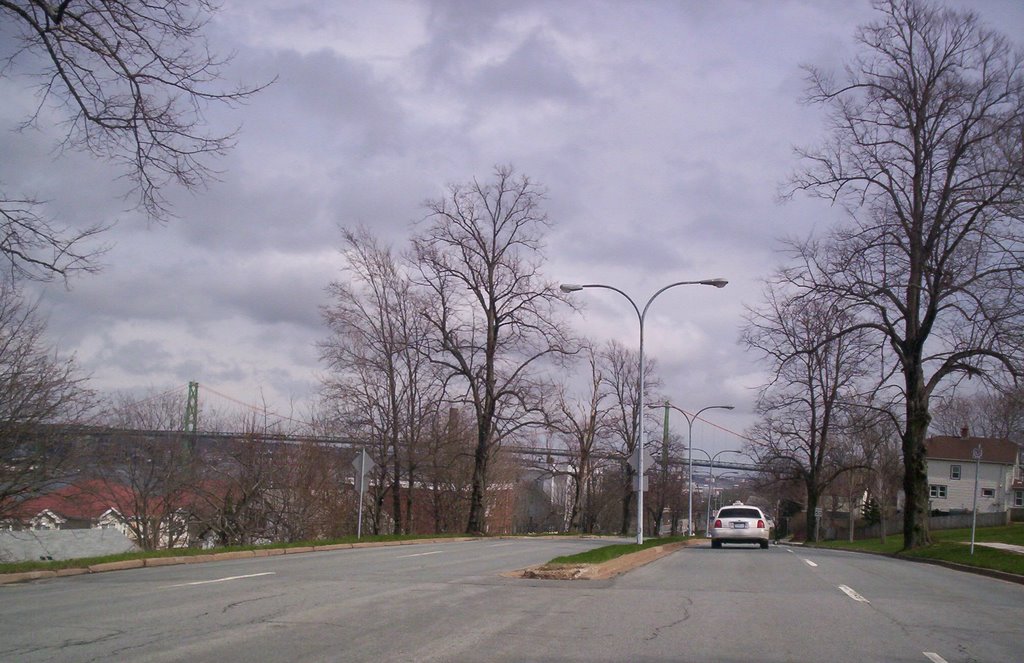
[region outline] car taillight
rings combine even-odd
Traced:
[[[757,524],[757,528],[765,528],[765,524],[763,520],[758,520]]]
[[[720,519],[716,519],[714,524],[714,528],[721,528],[723,527],[722,522]]]

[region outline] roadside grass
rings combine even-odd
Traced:
[[[1016,553],[978,545],[974,546],[974,555],[970,554],[970,546],[961,542],[941,541],[922,549],[898,554],[902,557],[912,557],[922,559],[940,560],[969,566],[994,570],[1019,575],[1024,575],[1024,554]]]
[[[557,557],[549,561],[548,564],[599,564],[624,555],[665,544],[688,540],[687,536],[673,536],[646,539],[642,545],[632,544],[615,544],[601,547],[571,555]]]
[[[171,557],[183,557],[252,550],[281,549],[339,544],[347,544],[464,537],[466,534],[451,534],[421,535],[371,535],[360,537],[350,536],[326,540],[304,541],[243,546],[230,546],[206,549],[192,548],[179,548],[131,552],[105,556],[46,561],[29,561],[0,563],[0,574],[44,570],[53,571],[70,568],[83,568],[97,564],[132,560]]]
[[[1016,574],[1024,576],[1024,554],[975,545],[973,556],[970,551],[971,529],[964,528],[951,530],[939,530],[931,532],[932,544],[924,548],[903,552],[903,536],[899,534],[888,536],[884,544],[878,538],[853,541],[830,541],[813,544],[818,547],[880,553],[903,557],[936,560]],[[1024,524],[1016,523],[1006,526],[978,528],[975,534],[975,542],[994,542],[1024,545]]]

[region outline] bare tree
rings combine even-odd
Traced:
[[[351,472],[351,455],[341,455],[334,449],[310,441],[297,445],[280,445],[273,449],[274,472],[272,489],[267,491],[270,539],[287,541],[308,541],[338,536],[344,534],[346,524],[354,522],[351,493],[344,490],[344,477]]]
[[[748,446],[756,460],[769,474],[800,481],[806,492],[809,540],[817,540],[816,509],[823,491],[839,476],[852,468],[850,463],[840,461],[839,454],[844,416],[864,399],[859,390],[871,367],[871,348],[865,341],[865,333],[837,335],[851,323],[845,314],[822,299],[794,297],[786,294],[784,287],[770,282],[765,289],[766,304],[760,310],[749,310],[741,338],[746,347],[759,353],[770,367],[770,381],[761,388],[756,407],[760,420],[753,428]]]
[[[594,522],[592,501],[594,457],[601,439],[607,432],[609,411],[609,394],[597,355],[591,348],[584,348],[584,358],[589,369],[589,374],[585,392],[582,398],[574,399],[566,395],[564,386],[560,391],[552,418],[551,427],[565,443],[572,457],[567,471],[573,483],[573,494],[566,525],[570,531],[590,532]]]
[[[962,428],[966,427],[974,435],[1009,439],[1019,444],[1024,443],[1024,388],[1011,386],[1007,388],[985,391],[967,395],[956,395],[943,399],[940,407],[936,409],[932,425],[938,435],[960,436]]]
[[[73,358],[62,358],[45,341],[45,325],[33,306],[23,299],[17,287],[6,279],[0,279],[0,520],[21,500],[43,493],[55,483],[67,479],[75,470],[72,440],[60,433],[59,426],[80,423],[93,403],[92,393],[86,389]]]
[[[278,480],[278,459],[274,452],[275,443],[266,441],[271,431],[265,413],[250,412],[241,419],[222,422],[212,430],[239,430],[242,437],[221,442],[213,448],[203,450],[202,476],[195,487],[195,499],[192,505],[198,539],[211,539],[220,546],[245,545],[271,540],[273,536],[272,525],[276,518],[271,493]],[[209,421],[210,416],[204,416],[204,421]]]
[[[621,519],[620,534],[624,536],[628,533],[632,512],[634,471],[627,461],[635,453],[640,439],[640,427],[644,418],[640,408],[639,354],[626,348],[618,341],[610,341],[600,353],[600,359],[605,368],[603,372],[605,385],[611,394],[610,435],[613,453],[620,459],[621,473]],[[648,359],[645,363],[645,402],[651,402],[650,394],[659,388],[659,382],[655,375],[656,362]]]
[[[204,37],[205,26],[217,6],[209,0],[169,0],[157,3],[138,3],[121,0],[93,0],[46,2],[39,0],[0,0],[0,16],[16,35],[0,53],[0,71],[4,76],[24,65],[36,76],[39,104],[23,126],[40,123],[45,108],[52,107],[62,114],[63,148],[80,149],[114,163],[131,183],[139,205],[154,219],[165,218],[169,208],[161,190],[173,183],[194,190],[215,177],[207,158],[223,155],[234,143],[234,132],[219,134],[204,131],[206,109],[213,103],[237,104],[260,89],[251,87],[219,88],[217,82],[227,60],[214,55]],[[105,226],[101,223],[79,232],[47,220],[39,202],[29,197],[9,197],[0,192],[0,248],[15,273],[42,279],[95,268],[93,250],[85,244]]]
[[[869,474],[867,485],[869,496],[877,502],[881,541],[885,542],[887,534],[886,528],[891,518],[895,517],[899,490],[902,486],[903,468],[901,447],[899,440],[898,419],[882,409],[875,412],[862,410],[858,412],[861,420],[858,424],[856,440],[867,463]]]
[[[135,436],[116,436],[94,447],[92,462],[87,472],[95,475],[96,480],[81,485],[96,498],[107,500],[110,506],[116,510],[133,539],[145,550],[173,547],[186,540],[191,514],[193,490],[196,484],[196,474],[192,471],[191,456],[185,435],[179,438],[146,438]]]
[[[347,398],[371,419],[379,447],[377,472],[385,473],[391,482],[392,514],[396,531],[403,531],[401,479],[404,471],[411,487],[413,478],[409,473],[415,470],[415,443],[418,438],[424,409],[430,407],[423,399],[429,387],[428,362],[422,351],[426,331],[421,309],[424,305],[388,248],[381,245],[366,229],[343,230],[343,255],[350,281],[333,281],[329,287],[333,302],[322,310],[331,336],[320,344],[321,355],[332,371],[325,386],[337,396]],[[407,522],[412,512],[412,490],[406,492]]]
[[[502,441],[526,427],[541,424],[541,396],[537,377],[542,363],[556,361],[567,347],[566,335],[557,320],[565,299],[556,286],[541,275],[543,238],[549,223],[541,208],[543,190],[526,176],[516,176],[512,167],[497,167],[492,181],[452,185],[444,197],[427,202],[428,215],[422,229],[413,240],[413,258],[420,271],[419,283],[428,291],[432,305],[425,311],[435,342],[431,355],[471,402],[476,422],[473,488],[466,531],[479,534],[486,531],[486,500],[490,464]]]
[[[101,411],[101,419],[115,430],[112,436],[96,439],[90,450],[91,462],[82,468],[82,474],[94,480],[82,484],[82,490],[108,502],[119,514],[131,537],[145,550],[176,546],[187,537],[193,498],[200,479],[199,464],[188,435],[151,437],[117,432],[126,430],[143,431],[175,430],[180,428],[184,406],[178,393],[167,392],[138,398],[129,394],[116,395]]]
[[[657,473],[651,475],[651,487],[652,499],[646,499],[645,503],[653,523],[652,531],[659,534],[662,530],[664,518],[667,512],[670,522],[670,535],[676,536],[681,515],[688,513],[684,497],[688,497],[686,478],[681,472],[671,470],[671,457],[684,458],[688,451],[687,446],[681,436],[670,433],[666,411],[660,449],[654,457],[657,467]],[[695,508],[695,513],[700,510]],[[648,468],[652,471],[656,468]]]
[[[430,507],[433,523],[433,531],[439,533],[460,531],[468,517],[471,491],[474,472],[473,463],[475,443],[475,427],[454,407],[450,407],[445,411],[440,411],[426,418],[427,426],[423,449],[425,459],[423,463],[424,484],[429,487],[431,496]]]
[[[852,61],[839,82],[825,72],[810,68],[809,101],[829,108],[832,134],[827,143],[799,151],[807,166],[793,178],[792,188],[848,205],[853,219],[824,242],[792,243],[799,266],[791,272],[791,282],[803,289],[825,293],[852,316],[851,330],[868,330],[878,336],[886,366],[902,375],[899,386],[905,406],[901,433],[905,468],[904,542],[907,549],[928,544],[928,494],[924,443],[931,418],[929,400],[943,382],[969,376],[989,378],[1003,371],[1020,375],[1022,299],[1019,295],[1024,245],[1019,227],[1024,203],[1024,67],[1021,55],[1004,37],[981,26],[977,14],[928,5],[921,0],[879,0],[874,4],[882,17],[856,32],[862,54]]]

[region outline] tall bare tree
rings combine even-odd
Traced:
[[[554,283],[546,281],[541,273],[543,240],[550,221],[542,210],[543,190],[525,175],[517,176],[511,166],[496,167],[492,181],[451,185],[444,197],[427,202],[428,214],[413,242],[413,258],[420,271],[419,283],[427,289],[432,305],[425,310],[435,341],[431,357],[446,370],[472,407],[477,422],[473,485],[466,532],[486,532],[486,500],[490,464],[504,439],[542,421],[539,369],[544,362],[557,361],[568,345],[566,334],[560,325],[557,310],[564,306],[564,298]]]
[[[24,300],[16,285],[6,278],[0,278],[0,520],[20,501],[44,492],[55,483],[67,479],[75,470],[73,448],[70,439],[51,426],[80,423],[93,403],[92,393],[85,388],[85,378],[79,374],[74,358],[61,358],[45,339],[45,325],[33,306]]]
[[[609,423],[610,394],[607,388],[597,354],[589,347],[584,349],[583,356],[589,370],[586,389],[581,398],[575,399],[568,395],[564,387],[560,390],[552,416],[551,427],[564,442],[570,454],[568,474],[573,483],[573,493],[567,521],[569,531],[591,532],[594,522],[592,498],[594,463],[594,455],[607,431]]]
[[[214,133],[205,130],[205,112],[211,104],[237,104],[258,90],[253,87],[222,88],[217,82],[227,60],[214,55],[203,30],[218,5],[210,0],[168,0],[151,4],[119,0],[92,0],[47,2],[42,0],[0,0],[0,16],[15,38],[0,43],[0,75],[25,72],[35,75],[39,104],[22,126],[38,124],[49,107],[59,111],[64,135],[61,147],[80,149],[114,163],[131,183],[139,205],[153,218],[165,218],[169,207],[161,190],[173,183],[192,189],[209,182],[215,174],[208,159],[225,153],[234,141],[234,132]],[[106,225],[100,222],[84,230],[71,229],[47,218],[41,203],[30,196],[11,196],[0,190],[0,250],[14,273],[37,278],[67,277],[76,271],[95,269],[94,248],[87,244]]]
[[[600,359],[603,366],[604,383],[611,395],[610,434],[613,453],[619,458],[622,470],[621,477],[621,515],[620,534],[624,536],[628,533],[633,510],[632,503],[634,492],[633,484],[634,472],[628,461],[635,453],[640,440],[640,427],[643,423],[643,414],[640,410],[639,354],[612,340],[600,351]],[[651,402],[650,394],[659,388],[660,382],[655,376],[656,362],[648,359],[645,363],[644,389],[646,402]]]
[[[798,481],[805,488],[809,538],[816,540],[816,509],[823,491],[839,476],[852,468],[840,458],[843,419],[864,400],[861,392],[863,383],[870,372],[872,348],[866,341],[866,333],[837,334],[851,324],[846,314],[822,299],[793,297],[781,286],[770,282],[765,289],[766,304],[758,310],[749,310],[741,338],[746,346],[760,354],[770,367],[769,382],[760,389],[756,407],[760,420],[753,428],[748,445],[757,461],[768,473]]]
[[[928,495],[924,443],[931,418],[930,399],[942,383],[968,376],[990,377],[1003,371],[1020,375],[1022,306],[1019,281],[1024,270],[1024,247],[1020,225],[1024,204],[1024,72],[1021,53],[1006,38],[982,26],[976,14],[928,4],[921,0],[877,0],[874,5],[882,17],[857,31],[860,52],[840,78],[809,68],[809,101],[828,108],[832,133],[825,143],[799,151],[807,167],[792,180],[792,191],[801,190],[848,206],[853,218],[823,242],[793,242],[792,247],[799,265],[790,274],[793,285],[826,294],[854,318],[850,330],[869,330],[883,346],[882,361],[903,376],[898,384],[904,405],[901,435],[905,468],[905,548],[928,544]]]
[[[343,255],[349,280],[332,282],[329,288],[333,303],[323,308],[323,316],[332,335],[320,345],[322,357],[331,369],[326,388],[371,419],[379,445],[378,468],[391,482],[392,516],[397,531],[403,531],[402,500],[402,476],[407,479],[405,524],[412,516],[412,486],[417,459],[416,444],[421,432],[423,415],[433,407],[427,398],[432,383],[436,384],[423,350],[426,327],[421,311],[424,304],[387,246],[383,246],[366,229],[342,230],[344,242]]]

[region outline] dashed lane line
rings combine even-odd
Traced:
[[[812,567],[816,567],[819,565],[814,562],[810,560],[806,559],[802,559],[808,566]]]
[[[851,588],[845,585],[839,585],[838,588],[854,600],[859,602],[870,603],[870,601],[865,598]]]
[[[265,572],[253,574],[227,577],[209,580],[177,584],[163,587],[164,589],[211,584],[231,581],[251,578],[271,575],[275,575],[277,572]]]
[[[923,652],[924,656],[934,663],[948,663],[945,659],[938,654],[933,652]]]
[[[397,559],[410,558],[430,555],[439,554],[444,551],[438,550],[434,551],[412,554],[399,556],[395,558]]]

